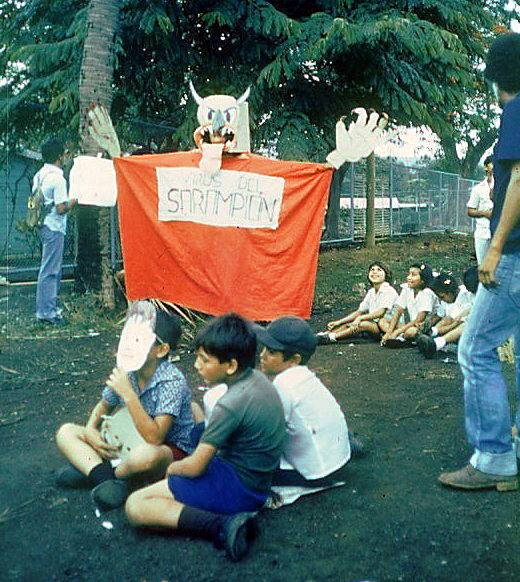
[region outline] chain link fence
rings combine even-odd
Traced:
[[[376,159],[375,220],[375,229],[376,237],[381,238],[409,234],[440,232],[472,233],[474,228],[473,219],[467,216],[467,203],[471,190],[477,181],[462,178],[455,174],[402,165],[386,159]],[[328,228],[336,234],[334,242],[363,240],[365,235],[366,195],[366,164],[362,162],[350,165],[343,179],[339,204],[338,224]]]
[[[475,181],[461,178],[457,175],[399,164],[385,159],[376,159],[375,232],[379,239],[398,235],[439,232],[473,233],[473,220],[467,216],[466,204]],[[23,230],[22,222],[25,217],[27,200],[31,189],[32,178],[41,165],[37,155],[27,152],[19,154],[0,154],[0,201],[1,206],[0,235],[0,275],[11,281],[36,280],[40,261],[40,245],[36,233]],[[366,162],[361,162],[348,166],[341,187],[339,212],[335,214],[336,223],[333,229],[337,234],[332,241],[324,238],[323,244],[362,241],[365,235],[366,193]],[[69,222],[66,240],[64,262],[64,276],[71,276],[75,265],[75,252],[77,237],[77,226],[72,215]],[[112,208],[111,233],[111,261],[113,269],[119,268],[122,263],[116,212]]]

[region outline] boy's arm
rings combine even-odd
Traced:
[[[68,213],[76,204],[77,203],[77,199],[69,199],[68,201],[61,203],[55,205],[57,213],[61,215],[64,214]]]
[[[59,215],[67,214],[74,206],[77,202],[77,199],[69,199],[67,192],[67,187],[65,179],[63,176],[60,176],[55,179],[53,194],[53,200],[56,211]]]
[[[110,413],[113,408],[106,400],[101,399],[96,405],[92,411],[86,424],[84,434],[86,442],[104,458],[113,458],[117,452],[117,447],[112,446],[105,442],[101,436],[99,429],[103,415]]]
[[[172,416],[164,414],[159,415],[152,419],[144,409],[137,395],[134,391],[131,385],[127,374],[118,368],[114,368],[106,384],[115,391],[124,402],[127,407],[130,414],[138,431],[147,443],[154,445],[159,445],[163,443],[164,439],[174,420]]]
[[[476,208],[468,207],[467,209],[467,213],[469,217],[476,218],[482,217],[489,218],[491,217],[492,211],[490,210],[479,210]]]
[[[217,449],[212,445],[205,442],[200,443],[192,454],[179,461],[176,461],[170,464],[167,470],[167,475],[175,475],[192,478],[197,477],[205,473],[207,466],[215,454]]]

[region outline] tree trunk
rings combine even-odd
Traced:
[[[334,240],[339,238],[340,201],[343,183],[349,164],[345,163],[338,169],[334,170],[329,193],[329,197],[325,220],[325,231],[323,239]]]
[[[97,155],[99,149],[88,133],[88,124],[87,109],[93,103],[98,103],[110,110],[112,99],[112,86],[114,66],[114,37],[117,26],[121,0],[90,0],[87,16],[87,28],[80,74],[79,88],[80,130],[81,149],[84,154]],[[97,289],[101,287],[103,304],[110,309],[114,308],[114,284],[110,258],[110,216],[109,209],[100,209],[89,207],[82,207],[79,213],[78,276],[84,288]]]
[[[375,197],[376,175],[375,154],[372,152],[368,157],[366,161],[366,209],[365,222],[366,226],[365,231],[365,237],[364,246],[371,249],[375,247]]]

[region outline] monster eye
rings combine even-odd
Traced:
[[[213,117],[214,111],[215,110],[209,109],[207,113],[207,117],[208,121],[211,121]]]
[[[226,123],[232,123],[235,121],[237,114],[237,108],[236,110],[235,106],[224,111],[224,115]]]

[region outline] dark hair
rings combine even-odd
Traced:
[[[308,353],[310,352],[306,352],[298,351],[297,352],[293,351],[281,350],[283,361],[287,361],[288,360],[292,357],[297,354],[301,356],[301,360],[300,365],[305,365],[313,354],[314,352]],[[271,351],[275,352],[278,350],[272,350]]]
[[[436,294],[443,293],[447,293],[452,295],[456,297],[458,293],[458,283],[453,276],[445,273],[441,273],[436,277],[432,280],[431,288]]]
[[[181,327],[180,319],[176,314],[156,308],[156,316],[155,331],[157,338],[160,342],[169,343],[170,351],[174,351],[177,346],[179,340],[182,332]]]
[[[472,266],[465,271],[463,275],[463,282],[465,286],[471,293],[475,294],[477,291],[479,282],[478,275],[478,266]]]
[[[408,268],[417,268],[419,271],[420,277],[425,287],[429,287],[432,283],[434,277],[433,276],[432,270],[429,264],[425,263],[414,263]]]
[[[491,163],[492,165],[493,161],[493,155],[489,155],[484,159],[483,164],[484,167],[489,164]]]
[[[59,140],[54,138],[50,138],[43,143],[41,147],[41,152],[44,163],[55,163],[63,154],[65,150],[63,143]]]
[[[229,362],[234,358],[238,363],[238,372],[255,365],[256,347],[256,337],[248,321],[233,312],[218,317],[212,320],[200,331],[195,339],[195,349],[201,347],[210,355],[215,357],[221,362]]]
[[[496,83],[500,90],[510,93],[516,93],[520,92],[520,33],[509,33],[497,37],[493,42],[487,54],[486,62],[485,77],[490,81]]]
[[[391,284],[392,274],[392,273],[388,267],[383,263],[379,261],[374,261],[368,266],[367,276],[368,278],[368,273],[374,265],[375,266],[379,266],[385,273],[385,281],[390,282]]]

